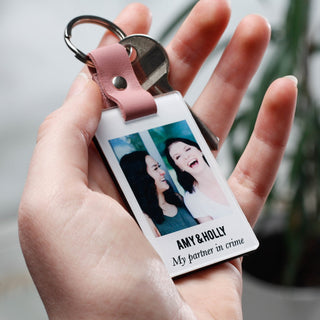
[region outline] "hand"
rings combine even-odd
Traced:
[[[41,126],[19,212],[19,225],[21,244],[28,267],[44,303],[50,319],[204,319],[241,319],[241,258],[192,273],[173,282],[168,276],[164,266],[136,224],[124,208],[120,197],[109,175],[91,142],[99,121],[102,105],[99,91],[95,83],[87,77],[86,68],[75,81],[63,106],[48,117]],[[251,224],[255,222],[273,183],[288,137],[293,117],[297,90],[293,77],[284,77],[272,83],[266,94],[250,141],[229,180],[229,184]],[[270,37],[270,25],[260,16],[247,16],[240,24],[207,85],[195,105],[193,110],[223,142],[232,124],[241,100],[262,58]],[[171,65],[170,83],[184,94],[203,62],[216,45],[228,22],[230,10],[225,0],[201,0],[197,4],[170,44],[167,49]],[[115,21],[127,34],[148,32],[151,20],[148,10],[143,5],[136,4],[128,6]],[[100,44],[104,45],[115,40],[108,32]]]

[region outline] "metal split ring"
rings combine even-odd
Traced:
[[[91,67],[95,67],[94,66],[89,56],[80,50],[71,42],[72,30],[75,26],[86,23],[95,24],[102,26],[109,30],[113,33],[121,40],[126,38],[126,34],[116,25],[112,22],[103,18],[95,16],[89,15],[82,15],[84,16],[79,16],[71,20],[68,24],[65,30],[64,34],[64,38],[66,43],[70,50],[74,52],[76,58],[77,58],[84,63]]]

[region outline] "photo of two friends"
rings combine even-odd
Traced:
[[[199,224],[214,220],[233,213],[228,199],[220,185],[214,172],[208,163],[185,120],[155,128],[113,139],[109,141],[113,151],[140,207],[146,218],[154,236],[157,237],[195,226]]]

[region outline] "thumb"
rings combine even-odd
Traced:
[[[83,183],[87,184],[88,164],[88,147],[96,131],[100,118],[102,107],[102,101],[100,92],[96,83],[88,78],[81,75],[77,77],[63,106],[48,116],[41,126],[39,131],[36,148],[31,162],[28,179],[34,181],[33,185],[46,194],[62,188],[68,191],[67,185],[71,188],[79,183]]]
[[[71,97],[75,95],[80,94],[87,84],[89,80],[88,72],[84,67],[83,69],[77,76],[68,92],[66,99],[67,100]]]

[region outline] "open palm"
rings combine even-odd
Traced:
[[[84,75],[89,74],[85,68],[75,81],[63,106],[48,117],[41,126],[20,208],[19,225],[21,244],[29,269],[44,303],[50,319],[242,319],[241,300],[242,282],[240,258],[196,272],[172,281],[169,277],[162,262],[125,208],[120,196],[91,141],[98,124],[102,107],[100,93],[95,83]],[[293,77],[284,77],[271,84],[262,103],[254,131],[247,147],[229,179],[229,184],[250,223],[254,224],[272,186],[288,137],[293,117],[296,97],[296,84]],[[270,26],[261,16],[248,16],[241,22],[206,86],[192,109],[220,139],[222,145],[234,120],[241,100],[262,58],[270,37]],[[228,23],[230,11],[226,0],[200,0],[167,48],[171,69],[170,84],[184,94],[204,61],[216,45]],[[147,33],[151,22],[149,10],[139,4],[128,5],[115,22],[128,34],[137,33]],[[105,45],[116,40],[107,32],[100,44]]]

